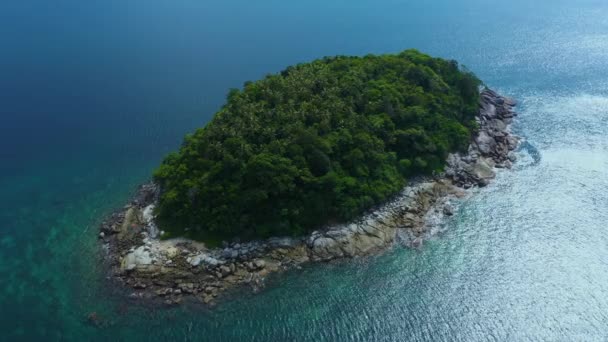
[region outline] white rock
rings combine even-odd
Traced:
[[[121,264],[122,268],[127,270],[131,270],[135,268],[140,265],[144,266],[152,264],[152,258],[149,251],[143,246],[141,246],[136,249],[130,253],[125,256]]]
[[[146,223],[147,229],[150,236],[150,237],[155,238],[159,235],[159,231],[154,221],[154,209],[155,207],[152,203],[145,208],[144,209],[142,214],[143,218]]]
[[[204,254],[195,255],[197,256],[187,258],[187,262],[194,267],[198,267],[201,263],[212,266],[216,266],[220,264],[220,261],[208,255],[203,253]]]
[[[145,222],[148,223],[152,222],[154,218],[153,212],[155,207],[153,204],[150,205],[144,208],[142,215]]]

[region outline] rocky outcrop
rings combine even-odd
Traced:
[[[316,261],[328,261],[334,259],[364,255],[385,248],[396,240],[398,231],[407,230],[410,234],[410,238],[405,238],[403,233],[400,237],[400,242],[411,245],[415,239],[420,238],[426,231],[425,225],[427,221],[424,216],[434,205],[450,196],[460,196],[464,194],[457,188],[448,183],[439,181],[422,182],[406,187],[394,200],[375,210],[358,221],[350,224],[331,227],[325,230],[312,233],[307,240],[307,245],[310,250],[311,260]]]
[[[154,219],[154,206],[158,198],[158,188],[152,183],[141,187],[130,204],[111,216],[101,227],[100,239],[104,241],[114,277],[133,289],[132,298],[157,298],[170,305],[180,303],[184,296],[198,299],[207,304],[212,304],[221,292],[232,287],[246,285],[257,291],[264,285],[264,279],[271,273],[296,267],[309,261],[325,261],[362,256],[382,250],[397,243],[416,248],[421,247],[425,238],[437,232],[444,217],[457,214],[451,200],[467,195],[464,189],[486,185],[495,177],[497,168],[510,168],[515,159],[511,151],[517,147],[519,140],[508,131],[515,114],[512,110],[515,104],[513,100],[502,97],[489,89],[481,92],[480,113],[477,119],[479,130],[472,140],[467,153],[449,155],[445,172],[432,178],[418,180],[409,185],[389,202],[373,210],[356,222],[325,227],[303,238],[276,237],[263,241],[224,243],[221,248],[209,248],[201,243],[185,239],[161,240]]]
[[[486,89],[481,93],[480,114],[477,119],[480,129],[474,138],[466,154],[452,154],[448,157],[445,175],[456,185],[467,189],[473,186],[486,186],[495,176],[495,168],[511,168],[516,157],[510,152],[517,148],[520,139],[510,133],[509,127],[516,113],[512,110],[516,103],[512,99],[501,97],[492,90]]]
[[[153,260],[149,249],[144,246],[140,246],[128,254],[122,259],[121,266],[123,270],[131,271],[138,267],[151,265]]]

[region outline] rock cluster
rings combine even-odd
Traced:
[[[468,151],[465,155],[459,154],[452,154],[448,157],[445,175],[456,185],[467,189],[473,186],[486,186],[495,176],[494,168],[510,168],[516,157],[510,152],[517,148],[519,139],[511,134],[508,129],[516,113],[512,110],[516,103],[512,99],[501,97],[492,90],[486,89],[481,93],[480,114],[476,119],[479,126],[479,131],[470,145]]]
[[[225,243],[219,248],[208,248],[204,244],[182,238],[178,239],[162,240],[157,237],[161,235],[154,222],[153,208],[158,198],[158,188],[152,183],[142,186],[131,203],[113,215],[101,226],[100,239],[104,241],[114,277],[133,289],[132,298],[160,298],[165,304],[178,304],[186,297],[197,298],[207,304],[212,304],[223,291],[241,285],[249,285],[256,292],[263,286],[266,275],[278,271],[296,267],[310,261],[327,261],[366,255],[386,248],[397,242],[416,248],[421,246],[425,237],[434,233],[443,217],[456,214],[451,199],[467,195],[464,190],[476,186],[485,186],[495,175],[495,168],[510,168],[515,159],[511,152],[518,145],[518,139],[508,131],[514,115],[513,108],[516,102],[485,89],[481,94],[480,113],[477,119],[479,129],[466,154],[451,154],[448,158],[445,174],[415,182],[407,187],[391,201],[372,211],[356,222],[326,227],[300,239],[276,237],[263,241]]]

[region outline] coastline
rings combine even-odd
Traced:
[[[143,185],[129,204],[112,215],[101,226],[100,238],[103,243],[111,277],[134,291],[129,296],[138,299],[160,299],[167,305],[177,304],[188,298],[196,298],[206,304],[214,304],[224,291],[241,286],[250,286],[254,292],[264,287],[264,279],[270,274],[294,268],[309,262],[324,262],[378,253],[397,243],[419,249],[425,239],[437,232],[437,223],[445,216],[451,216],[455,213],[451,200],[468,195],[466,189],[485,186],[495,177],[496,169],[510,168],[515,159],[511,152],[518,146],[518,138],[511,134],[510,125],[513,119],[515,102],[486,89],[480,95],[480,111],[477,119],[480,129],[472,141],[466,154],[451,154],[448,158],[445,173],[431,178],[422,178],[405,187],[403,191],[386,204],[374,209],[355,222],[326,227],[301,238],[273,238],[263,241],[225,244],[222,248],[206,248],[204,244],[182,238],[166,240],[158,240],[159,233],[153,221],[152,210],[159,191],[153,183]]]

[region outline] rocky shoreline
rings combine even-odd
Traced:
[[[159,299],[167,305],[177,304],[188,298],[195,298],[212,306],[225,290],[247,285],[257,292],[264,286],[265,277],[273,273],[298,267],[306,262],[323,262],[366,255],[383,250],[396,243],[415,248],[420,247],[425,239],[437,232],[437,223],[445,216],[451,216],[455,213],[451,201],[467,194],[466,189],[485,186],[495,177],[497,168],[510,168],[515,160],[513,152],[520,140],[511,133],[509,128],[516,113],[512,110],[516,102],[487,89],[482,91],[480,99],[480,111],[477,121],[480,129],[472,141],[466,154],[451,154],[448,158],[445,172],[432,178],[420,179],[408,186],[392,200],[368,213],[356,222],[326,227],[302,238],[273,238],[263,241],[224,243],[221,248],[207,248],[204,244],[182,238],[165,240],[158,239],[161,234],[154,223],[153,211],[158,195],[158,188],[152,183],[141,186],[130,203],[102,223],[100,237],[110,269],[111,277],[133,290],[129,297],[140,299]]]

